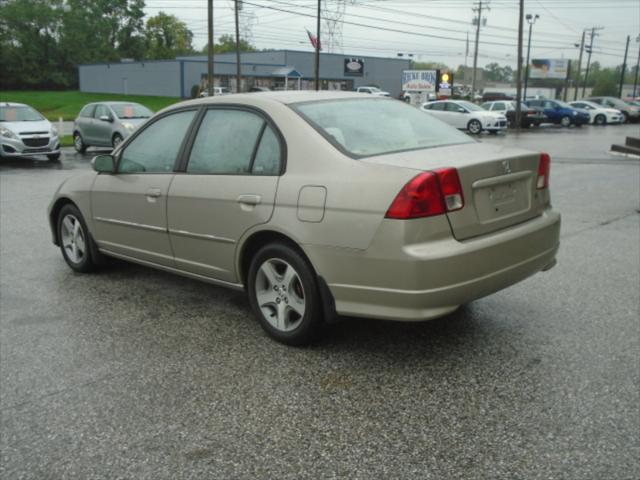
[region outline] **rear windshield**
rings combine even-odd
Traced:
[[[111,108],[119,119],[147,118],[151,117],[153,113],[147,108],[139,104],[110,104]]]
[[[398,100],[369,98],[361,99],[333,100],[302,103],[291,107],[328,139],[351,156],[359,157],[473,142],[471,138],[427,113]]]
[[[0,122],[34,121],[44,120],[43,116],[35,110],[27,106],[2,106],[0,109]]]

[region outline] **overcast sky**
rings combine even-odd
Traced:
[[[323,5],[327,4],[327,17],[340,10],[339,3],[346,3],[342,33],[342,48],[334,51],[350,55],[366,55],[396,57],[399,52],[412,53],[417,61],[440,61],[454,68],[465,62],[467,31],[469,39],[469,55],[466,62],[472,66],[475,34],[472,8],[478,1],[464,0],[323,0]],[[626,35],[632,35],[628,64],[635,65],[638,55],[640,27],[640,0],[525,0],[525,12],[540,16],[533,28],[531,58],[577,58],[579,49],[574,46],[580,39],[583,30],[594,26],[603,28],[597,32],[592,60],[608,66],[622,64]],[[282,48],[313,51],[304,28],[315,32],[316,0],[245,0],[241,23],[243,32],[250,32],[250,40],[259,48]],[[488,3],[491,10],[483,12],[487,24],[481,28],[478,66],[493,62],[515,66],[517,52],[518,0],[493,0]],[[146,13],[150,16],[161,10],[179,16],[195,34],[194,45],[199,49],[206,44],[207,0],[146,0]],[[233,0],[214,0],[214,36],[234,33]],[[525,50],[529,26],[525,22]],[[322,35],[326,36],[327,26],[323,25]]]

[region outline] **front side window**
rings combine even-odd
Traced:
[[[295,104],[291,107],[329,140],[353,156],[366,156],[474,142],[465,134],[437,119],[403,102],[389,99],[370,97],[362,99],[353,99],[331,100]]]
[[[466,111],[463,107],[456,103],[452,102],[449,102],[445,103],[445,110],[449,112],[460,113],[466,113]]]
[[[495,103],[492,109],[492,110],[497,111],[504,111],[506,110],[506,106],[504,102],[498,102],[496,103]]]
[[[110,113],[108,109],[105,105],[97,105],[95,109],[94,118],[99,119],[102,117],[111,117]]]
[[[140,132],[124,150],[121,157],[118,170],[123,173],[165,173],[173,171],[177,155],[186,133],[196,113],[195,109],[167,115],[150,124]]]
[[[205,114],[193,144],[187,168],[187,173],[208,174],[250,174],[252,161],[255,149],[266,123],[264,119],[257,114],[241,110],[211,109]]]

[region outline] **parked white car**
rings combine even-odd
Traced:
[[[228,87],[213,87],[213,92],[214,96],[227,95],[231,94],[232,93]],[[200,93],[200,97],[206,97],[210,94],[208,94],[208,89],[205,89]]]
[[[586,110],[590,116],[590,122],[588,123],[599,125],[604,125],[608,123],[624,123],[625,118],[621,111],[613,108],[608,108],[591,101],[583,100],[579,101],[568,102],[572,107]]]
[[[356,91],[359,93],[365,93],[370,94],[376,96],[386,96],[386,97],[390,96],[390,93],[382,90],[377,87],[371,86],[360,86],[362,87],[357,87]]]
[[[46,155],[50,161],[58,160],[60,155],[59,135],[57,129],[43,116],[27,104],[3,102],[0,105],[0,157],[4,158],[13,157],[22,157],[38,155]]]
[[[507,130],[507,119],[505,115],[499,112],[490,112],[477,105],[467,101],[455,101],[448,100],[444,101],[437,101],[424,103],[420,109],[459,129],[467,130],[471,134],[480,134],[483,130],[493,134]]]

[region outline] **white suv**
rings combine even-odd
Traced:
[[[37,155],[46,155],[50,161],[58,160],[60,156],[60,148],[58,130],[38,112],[30,106],[19,103],[1,102],[0,107],[0,157],[4,158],[13,157],[21,157]]]

